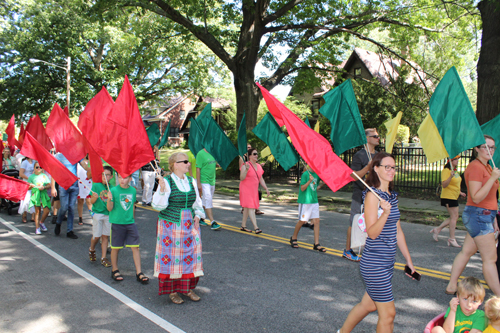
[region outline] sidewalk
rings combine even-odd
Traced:
[[[440,213],[447,212],[445,207],[441,206],[440,202],[437,197],[433,196],[432,200],[424,200],[405,198],[399,197],[399,206],[401,210],[412,211],[416,211],[428,213],[433,213],[435,212]],[[324,200],[329,200],[351,203],[352,192],[340,192],[342,191],[333,192],[328,188],[318,190],[318,198]],[[277,191],[286,191],[298,193],[300,188],[296,185],[270,183],[268,185],[270,192]],[[217,180],[217,185],[223,186],[228,188],[239,189],[239,181],[235,180]],[[459,208],[461,213],[465,207],[463,203]]]

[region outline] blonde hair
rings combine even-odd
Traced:
[[[457,296],[466,298],[473,297],[475,301],[483,301],[485,296],[485,290],[483,286],[477,278],[473,277],[467,277],[463,279],[458,283]]]
[[[170,155],[170,156],[168,160],[169,166],[169,170],[172,172],[174,172],[173,168],[175,164],[176,160],[177,162],[177,158],[179,155],[183,155],[187,157],[185,158],[188,158],[187,154],[182,152],[177,152]]]
[[[495,322],[500,320],[500,298],[496,296],[492,296],[485,304],[485,313],[490,322]]]

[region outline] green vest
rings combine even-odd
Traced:
[[[170,193],[168,207],[161,211],[159,215],[160,218],[173,223],[181,223],[181,211],[187,209],[191,210],[192,214],[194,218],[194,210],[191,208],[196,200],[196,192],[192,184],[193,178],[186,175],[188,179],[190,190],[189,192],[183,192],[179,190],[174,180],[169,175],[166,179],[170,186],[171,191]]]

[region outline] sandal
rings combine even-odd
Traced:
[[[319,252],[326,252],[326,250],[323,246],[322,248],[319,243],[318,244],[314,244],[313,249],[314,250],[318,251]]]
[[[106,258],[101,258],[101,263],[104,267],[108,267],[112,266],[110,261]]]
[[[299,248],[297,241],[297,239],[294,239],[290,238],[290,241],[289,241],[292,248]]]
[[[123,277],[120,273],[119,270],[116,270],[111,272],[111,278],[112,276],[113,280],[118,281],[118,282],[123,281]]]
[[[201,298],[196,294],[195,294],[193,290],[190,290],[189,293],[185,294],[182,294],[188,297],[193,301],[196,302],[200,301]]]
[[[250,232],[251,234],[252,231],[246,227],[241,226],[243,227],[240,228],[240,230],[246,232]]]
[[[149,278],[145,276],[146,275],[141,272],[137,274],[136,275],[137,281],[143,283],[141,284],[145,284],[144,285],[149,283]]]
[[[259,234],[262,233],[262,230],[258,228],[256,229],[255,230],[255,234]]]
[[[93,251],[89,249],[89,258],[91,262],[95,262],[96,260],[96,252],[94,249]]]
[[[181,304],[185,301],[179,296],[180,295],[177,292],[169,294],[169,297],[174,304]]]

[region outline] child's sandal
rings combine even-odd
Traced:
[[[114,280],[119,282],[123,281],[123,277],[120,273],[119,270],[116,270],[111,272],[111,276],[113,279]]]
[[[105,267],[110,267],[112,266],[110,261],[106,258],[101,258],[101,264]]]
[[[144,285],[149,283],[149,278],[145,276],[142,272],[141,272],[136,275],[137,281],[143,283],[141,284],[145,284]]]
[[[299,248],[297,241],[297,239],[294,239],[290,238],[290,241],[289,241],[292,248]]]
[[[96,252],[95,250],[93,251],[89,249],[89,258],[91,262],[95,262],[96,260]]]
[[[314,244],[313,249],[314,250],[318,251],[319,252],[326,252],[326,250],[323,246],[322,248],[319,243],[318,244]]]

